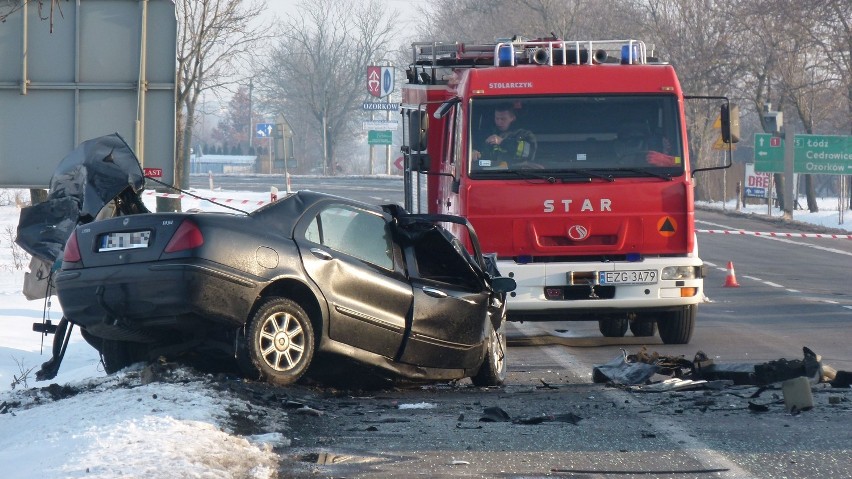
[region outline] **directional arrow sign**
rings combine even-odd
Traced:
[[[755,162],[755,171],[759,172],[784,173],[784,141],[778,137],[774,137],[770,134],[761,134],[755,134],[754,158]]]
[[[848,136],[822,135],[794,135],[794,171],[798,173],[819,174],[852,174],[852,137]]]
[[[274,130],[274,125],[271,123],[258,123],[255,128],[256,138],[267,138],[271,137]]]

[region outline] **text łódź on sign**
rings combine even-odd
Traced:
[[[802,134],[794,136],[794,172],[808,174],[852,174],[852,137],[848,136],[826,135],[811,135]],[[755,170],[759,172],[775,172],[780,173],[784,171],[784,152],[785,144],[783,140],[768,134],[755,134]]]

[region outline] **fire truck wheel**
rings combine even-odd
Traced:
[[[657,330],[657,325],[654,319],[637,318],[629,322],[629,329],[635,337],[650,337],[655,335]]]
[[[665,313],[661,313],[658,322],[659,334],[662,340],[666,344],[688,344],[691,338],[695,325],[697,308],[693,305],[688,305],[679,310]]]
[[[614,319],[599,320],[599,329],[603,336],[608,337],[623,337],[626,333],[628,329],[628,318],[616,318]]]

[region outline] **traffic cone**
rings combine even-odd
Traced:
[[[722,287],[740,287],[736,279],[735,273],[732,261],[729,261],[727,265],[727,274],[725,283]]]

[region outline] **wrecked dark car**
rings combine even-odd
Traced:
[[[81,224],[71,233],[64,248],[61,267],[52,277],[66,319],[81,328],[83,337],[100,352],[107,372],[175,351],[212,348],[232,354],[247,374],[278,384],[290,384],[304,375],[316,354],[342,356],[398,377],[414,380],[450,380],[470,377],[477,386],[501,385],[506,375],[505,294],[514,288],[514,280],[499,277],[490,257],[482,256],[474,230],[466,220],[453,216],[410,215],[396,205],[379,207],[335,196],[306,191],[293,194],[250,213],[209,213],[201,212],[128,214]],[[471,252],[440,223],[455,223],[467,232]]]

